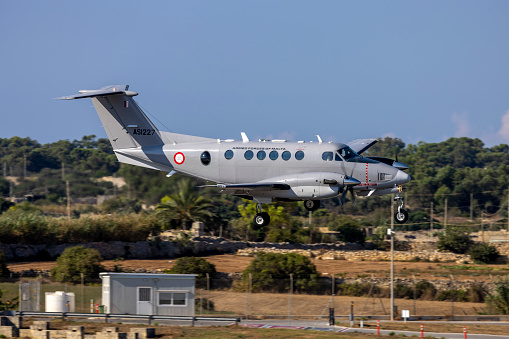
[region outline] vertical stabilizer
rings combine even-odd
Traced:
[[[117,85],[115,86],[110,86],[97,90],[90,90],[80,91],[80,94],[66,97],[58,98],[68,100],[72,99],[91,98],[97,112],[114,150],[120,149],[133,148],[144,146],[154,146],[163,144],[159,130],[155,126],[132,98],[138,94],[136,92],[128,91],[128,85]]]

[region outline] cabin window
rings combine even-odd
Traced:
[[[333,159],[333,152],[324,152],[322,155],[322,159],[325,161],[332,161]]]
[[[211,160],[211,157],[209,152],[208,151],[204,151],[201,155],[200,157],[202,164],[206,166],[210,164]]]
[[[247,160],[251,160],[253,158],[254,154],[251,150],[247,150],[244,155],[245,159]]]
[[[266,156],[266,152],[264,151],[258,151],[257,154],[257,158],[260,160],[264,160]]]
[[[272,160],[276,160],[277,159],[279,155],[277,151],[271,151],[269,154],[269,158]]]
[[[304,157],[304,152],[302,151],[297,151],[295,154],[295,158],[298,160],[302,160]]]
[[[224,155],[227,160],[229,160],[233,158],[234,154],[232,150],[227,150]]]
[[[291,153],[288,151],[284,151],[282,154],[282,159],[286,161],[290,159],[291,157]]]

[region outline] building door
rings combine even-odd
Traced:
[[[151,287],[138,287],[137,300],[137,314],[144,315],[152,315],[153,313],[152,289]]]

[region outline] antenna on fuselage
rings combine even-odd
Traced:
[[[322,140],[320,136],[320,135],[316,135],[317,139],[318,137],[318,141],[321,145],[322,142]]]
[[[241,132],[242,139],[243,143],[248,143],[250,141],[245,132]]]

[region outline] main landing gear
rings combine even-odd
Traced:
[[[320,200],[305,200],[304,203],[304,207],[309,211],[313,211],[317,210],[320,206]]]
[[[254,218],[255,225],[258,227],[260,227],[267,226],[270,222],[270,216],[267,212],[263,212],[262,209],[262,204],[260,203],[258,203],[256,208],[256,212],[257,212]]]
[[[404,201],[403,202],[403,197],[401,197],[401,192],[399,192],[395,198],[394,200],[399,202],[398,210],[395,214],[394,217],[396,222],[402,224],[406,222],[407,222],[409,216],[407,211],[403,209]]]

